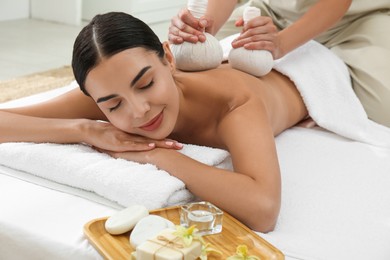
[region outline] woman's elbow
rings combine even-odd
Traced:
[[[279,214],[280,208],[280,200],[275,198],[268,199],[259,199],[253,202],[250,210],[248,220],[248,224],[247,222],[248,227],[255,231],[266,233],[273,231],[276,225]]]

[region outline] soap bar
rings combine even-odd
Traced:
[[[174,223],[162,217],[155,215],[150,215],[141,219],[135,226],[130,235],[130,243],[134,249],[138,246],[143,243],[147,240],[156,236],[163,230],[169,228],[174,229]]]
[[[108,233],[115,235],[122,234],[127,232],[134,228],[134,227],[139,220],[149,215],[148,209],[141,205],[133,205],[116,213],[109,217],[105,223],[105,228]]]
[[[194,260],[201,256],[201,244],[199,240],[194,240],[189,246],[185,246],[181,238],[173,234],[176,230],[169,229],[165,229],[159,233],[156,237],[148,240],[140,245],[136,249],[136,259],[149,260]]]

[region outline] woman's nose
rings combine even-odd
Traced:
[[[149,106],[148,102],[142,101],[143,102],[137,101],[139,102],[134,102],[131,107],[132,112],[133,116],[133,118],[140,118],[144,117],[146,113],[150,110],[150,106]]]

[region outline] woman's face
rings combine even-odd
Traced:
[[[123,131],[155,139],[164,139],[172,132],[175,126],[179,111],[179,93],[172,76],[174,69],[173,61],[168,50],[165,65],[156,53],[147,50],[143,48],[133,48],[121,52],[107,59],[102,60],[99,65],[90,71],[87,76],[85,85],[88,92],[112,124]]]

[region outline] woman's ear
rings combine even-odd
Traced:
[[[174,57],[171,50],[168,42],[166,41],[164,42],[163,43],[163,47],[165,54],[164,59],[167,61],[169,66],[170,66],[172,73],[176,71],[176,66]]]

